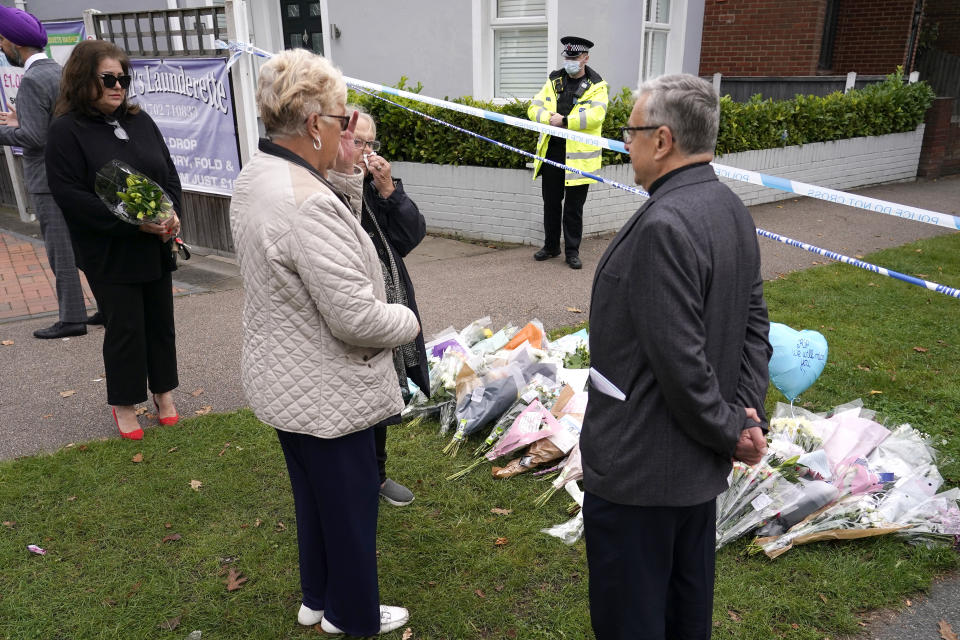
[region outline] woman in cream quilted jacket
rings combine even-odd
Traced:
[[[289,471],[296,509],[302,596],[298,622],[310,626],[320,623],[324,632],[366,636],[397,629],[409,619],[406,609],[379,605],[376,547],[379,483],[373,431],[368,427],[400,411],[402,403],[393,364],[392,348],[412,341],[420,331],[414,312],[401,304],[387,304],[377,252],[351,209],[344,190],[359,198],[363,175],[353,167],[355,113],[346,114],[346,87],[341,73],[325,59],[299,48],[275,55],[261,69],[256,99],[267,136],[238,176],[230,210],[233,237],[244,283],[242,382],[250,406],[260,420],[276,429]]]

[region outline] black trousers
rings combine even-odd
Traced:
[[[560,252],[560,233],[562,224],[564,244],[564,251],[567,257],[579,255],[579,248],[582,236],[583,222],[583,208],[587,195],[589,184],[565,187],[565,171],[545,163],[541,166],[542,190],[544,209],[544,248],[551,252]]]
[[[172,283],[169,271],[157,281],[138,283],[107,283],[93,279],[87,279],[105,320],[105,331],[103,349],[108,401],[109,405],[120,406],[137,404],[147,399],[146,388],[156,394],[164,393],[178,387]]]
[[[711,635],[715,564],[716,500],[689,507],[642,507],[616,504],[586,492],[583,506],[585,539],[589,572],[589,589],[591,620],[597,640],[709,640]]]
[[[376,636],[380,628],[376,543],[379,491],[377,480],[373,430],[365,429],[338,438],[324,439],[302,434],[277,431],[288,469],[295,502],[301,584],[304,605],[314,610],[324,610],[324,616],[350,636]]]

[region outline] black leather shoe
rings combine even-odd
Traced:
[[[104,319],[103,315],[99,310],[97,312],[87,318],[86,323],[88,325],[104,325]]]
[[[558,251],[549,251],[545,249],[541,249],[533,255],[536,261],[542,261],[558,256],[560,252]]]
[[[573,269],[578,270],[582,268],[582,263],[580,258],[576,255],[566,257],[566,262],[572,270]]]
[[[85,335],[87,331],[85,323],[68,323],[58,322],[53,325],[44,329],[39,329],[33,332],[34,337],[41,339],[55,339],[68,337]]]

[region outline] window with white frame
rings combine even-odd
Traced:
[[[680,72],[682,68],[684,29],[683,21],[686,15],[686,0],[644,0],[644,27],[642,37],[642,57],[639,76],[641,82],[664,74]]]
[[[480,59],[475,61],[474,95],[478,97],[508,100],[513,98],[528,99],[534,96],[542,86],[551,67],[551,54],[556,56],[555,33],[556,0],[474,0],[474,40]]]

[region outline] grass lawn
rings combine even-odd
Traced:
[[[72,446],[55,453],[0,463],[0,637],[14,640],[182,638],[197,628],[205,639],[308,638],[319,632],[296,625],[299,594],[294,510],[277,437],[248,411],[191,418],[174,427],[149,429],[142,443],[114,440]],[[462,448],[459,462],[440,455],[445,442],[433,424],[394,427],[389,441],[391,475],[413,489],[418,499],[407,508],[381,507],[379,541],[382,602],[410,607],[412,638],[590,638],[584,542],[568,547],[538,530],[567,520],[565,493],[538,510],[531,505],[547,481],[526,476],[494,481],[485,467],[458,483],[444,481],[473,447]],[[960,484],[960,301],[844,265],[830,265],[791,275],[766,285],[772,320],[823,332],[830,345],[830,358],[819,381],[797,401],[820,411],[858,397],[894,424],[907,421],[929,434],[942,454],[939,466],[950,487]],[[800,546],[774,561],[747,553],[744,539],[722,550],[718,557],[714,638],[817,640],[857,631],[857,612],[901,603],[904,597],[928,587],[933,576],[959,567],[956,551],[912,547],[893,537]],[[870,262],[960,287],[960,233],[870,255]],[[248,579],[232,592],[226,584],[232,570]],[[27,552],[28,543],[47,548],[45,557]],[[770,411],[780,395],[771,388],[767,404]],[[494,508],[512,510],[505,516],[490,512]]]

